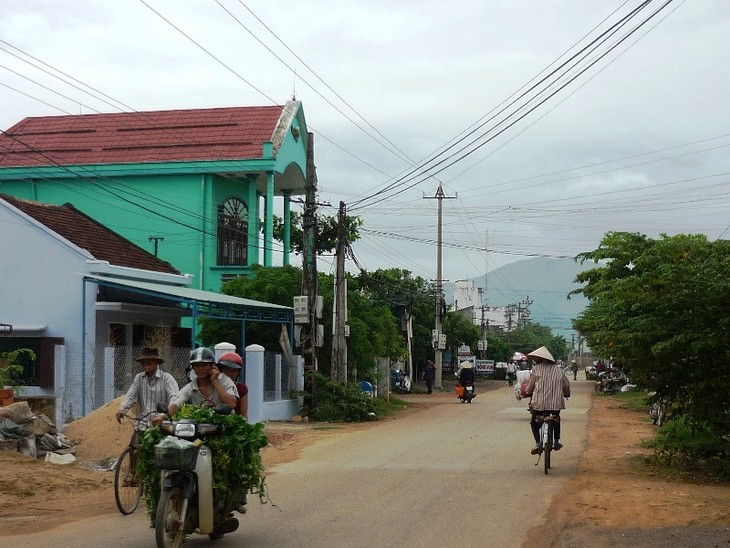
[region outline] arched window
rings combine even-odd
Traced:
[[[247,262],[248,212],[246,204],[240,198],[230,198],[218,207],[217,246],[217,265],[222,266],[246,266]]]

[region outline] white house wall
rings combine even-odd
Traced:
[[[58,364],[64,374],[57,378],[53,392],[30,386],[21,393],[27,396],[56,396],[56,424],[63,424],[89,412],[89,401],[82,398],[83,389],[91,386],[93,367],[83,365],[84,352],[82,346],[84,324],[87,328],[87,359],[93,360],[94,336],[93,317],[83,318],[82,307],[84,286],[83,278],[89,254],[66,241],[31,219],[10,208],[4,202],[0,204],[0,226],[2,230],[0,249],[4,258],[0,265],[0,322],[20,327],[46,325],[46,330],[31,336],[58,337],[65,339],[65,366]],[[86,301],[94,303],[96,285],[86,284]]]

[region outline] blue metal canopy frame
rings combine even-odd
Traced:
[[[184,310],[189,310],[192,319],[191,338],[191,348],[195,346],[197,321],[201,317],[237,321],[241,321],[241,338],[242,348],[246,348],[245,333],[246,323],[277,323],[289,326],[289,333],[293,335],[294,323],[293,307],[289,307],[226,295],[218,293],[153,282],[146,282],[100,275],[84,275],[82,290],[83,311],[82,380],[82,394],[85,394],[86,364],[86,312],[87,308],[86,285],[90,283],[150,298],[174,303]],[[294,337],[290,335],[289,340],[293,351]],[[83,397],[82,412],[85,416],[85,397]]]

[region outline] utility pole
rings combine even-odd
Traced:
[[[317,299],[318,295],[318,283],[316,243],[317,232],[316,199],[316,184],[314,174],[314,150],[313,133],[309,132],[307,134],[305,194],[304,210],[302,218],[303,246],[303,267],[302,294],[308,296],[308,323],[301,325],[302,354],[305,370],[318,370],[316,351],[317,344],[321,344],[318,335]]]
[[[518,328],[524,328],[527,324],[530,318],[529,306],[534,302],[529,299],[529,294],[525,299],[518,304],[518,317],[517,324]]]
[[[487,353],[488,349],[487,334],[488,330],[489,322],[488,318],[485,319],[485,311],[489,311],[489,307],[483,305],[479,308],[481,308],[481,340],[478,348],[481,352],[481,359],[487,359],[488,357]]]
[[[346,214],[345,203],[341,201],[339,205],[336,257],[336,268],[334,282],[333,329],[332,354],[332,365],[331,378],[346,384],[348,373],[347,350],[346,338],[347,334],[347,289],[345,271],[345,256],[347,245],[345,229]]]
[[[442,230],[443,216],[442,203],[444,199],[453,199],[457,196],[445,196],[441,184],[439,184],[435,196],[431,197],[424,196],[424,199],[438,199],[437,234],[437,268],[435,308],[435,324],[434,345],[435,349],[434,356],[434,360],[436,367],[434,385],[437,389],[442,387],[442,352],[445,347],[445,337],[442,336],[445,307],[442,284]]]

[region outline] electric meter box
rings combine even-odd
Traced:
[[[294,302],[294,320],[296,324],[304,324],[309,323],[309,305],[308,307],[309,300],[308,296],[295,296],[293,300]]]

